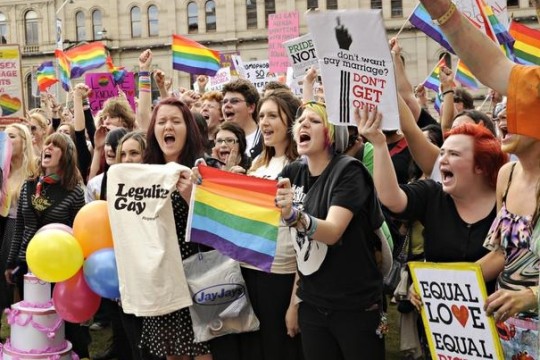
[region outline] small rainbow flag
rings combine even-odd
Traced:
[[[198,166],[203,180],[202,184],[194,186],[189,209],[186,240],[210,246],[233,259],[247,263],[257,267],[264,271],[270,272],[274,260],[281,214],[274,202],[277,186],[275,181],[253,177],[227,172],[206,166]]]
[[[125,78],[127,74],[127,69],[126,71],[124,67],[120,67],[114,66],[114,65],[110,56],[106,58],[106,64],[109,72],[112,74],[113,78],[115,84],[119,84],[123,83]]]
[[[36,72],[36,77],[38,86],[40,91],[45,91],[59,80],[56,77],[54,66],[52,61],[44,61],[38,68]]]
[[[540,65],[540,31],[528,27],[522,24],[512,21],[509,30],[511,35],[515,38],[514,51],[516,59],[519,63],[527,65]]]
[[[207,48],[200,44],[183,36],[173,34],[172,53],[173,51],[173,68],[176,70],[183,71],[194,74],[199,74],[203,75],[214,76],[220,68],[220,55],[218,51]]]
[[[418,3],[418,4],[412,13],[409,19],[410,23],[430,37],[454,55],[455,53],[448,40],[439,27],[434,23],[429,14],[422,4]]]
[[[434,91],[438,93],[440,88],[440,81],[439,76],[441,68],[446,65],[444,57],[441,57],[441,58],[430,74],[426,79],[423,84],[423,86]]]
[[[437,112],[440,115],[442,104],[442,94],[440,91],[436,94],[434,102],[434,108]]]
[[[473,90],[475,90],[479,88],[478,82],[472,73],[466,65],[459,59],[458,59],[456,72],[455,76],[455,80],[459,82],[463,86]]]
[[[71,68],[70,61],[62,50],[56,48],[55,52],[55,56],[57,60],[59,68],[60,79],[62,86],[65,91],[70,91],[70,72]]]
[[[505,53],[506,57],[513,61],[514,57],[513,46],[514,40],[510,33],[509,33],[499,21],[493,12],[492,7],[486,4],[485,0],[476,0],[476,4],[479,10],[480,15],[484,24],[484,30],[487,36],[500,46],[502,52]],[[480,24],[474,24],[478,26]]]
[[[105,64],[106,60],[106,52],[103,43],[98,41],[75,47],[65,52],[71,64],[71,69],[70,78],[77,78],[83,75],[86,71],[98,68]]]

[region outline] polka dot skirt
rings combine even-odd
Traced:
[[[147,349],[151,353],[158,356],[175,355],[181,355],[196,356],[210,353],[210,349],[207,343],[195,343],[191,319],[188,307],[166,315],[151,317],[144,317],[141,342],[141,347]],[[182,258],[185,259],[197,252],[197,245],[185,242],[185,231],[187,220],[188,207],[177,191],[172,194],[173,209],[177,233],[179,241]]]

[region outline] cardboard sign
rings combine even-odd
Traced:
[[[237,72],[239,77],[242,78],[247,79],[247,75],[243,61],[240,55],[231,55],[231,60]]]
[[[317,57],[311,34],[308,34],[292,39],[283,43],[289,60],[289,63],[293,70],[293,77],[299,77],[304,76],[306,70],[307,70],[314,65],[318,67],[318,57]]]
[[[327,109],[330,121],[337,125],[356,124],[354,117],[354,108],[365,109],[372,112],[376,107],[383,116],[382,125],[383,129],[399,129],[399,115],[393,62],[389,47],[381,11],[377,10],[339,10],[337,11],[311,12],[307,14],[306,18],[309,30],[312,35],[318,57],[326,98]]]
[[[222,68],[229,67],[230,67],[230,72],[231,76],[237,76],[239,75],[237,70],[236,65],[232,58],[234,57],[232,56],[239,56],[239,52],[237,51],[220,51],[220,63]]]
[[[116,85],[113,80],[112,74],[108,73],[87,73],[85,76],[85,84],[90,87],[92,91],[89,97],[91,111],[95,115],[103,106],[103,104],[107,99],[118,96],[119,93]],[[129,71],[126,75],[123,83],[118,85],[126,95],[128,101],[133,111],[136,111],[135,104],[135,86],[134,73]]]
[[[18,45],[0,45],[0,114],[1,124],[6,125],[15,122],[24,117],[24,101],[22,80],[21,67],[21,53]]]
[[[211,77],[209,77],[209,89],[212,90],[216,90],[220,91],[222,90],[224,85],[230,82],[232,78],[231,74],[231,70],[230,67],[223,67],[219,69],[215,76]]]
[[[420,295],[423,304],[421,313],[431,353],[434,360],[450,360],[460,359],[475,360],[486,359],[495,360],[504,358],[495,323],[492,317],[488,317],[483,309],[487,296],[485,285],[479,264],[469,263],[452,263],[444,264],[424,262],[410,262],[409,266],[416,292]]]
[[[273,81],[277,81],[277,77],[276,77],[268,71],[270,66],[268,60],[259,60],[257,61],[244,62],[244,64],[246,79],[250,81],[257,89],[261,93],[268,82]]]
[[[299,36],[299,14],[297,10],[289,12],[282,12],[268,15],[268,55],[270,63],[270,70],[274,73],[284,73],[289,65],[287,54],[283,45],[285,41],[295,38]]]

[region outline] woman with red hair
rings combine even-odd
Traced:
[[[440,168],[442,183],[427,179],[404,185],[398,184],[386,144],[385,137],[380,128],[382,115],[376,112],[357,111],[355,115],[358,123],[359,133],[368,139],[374,146],[374,180],[377,192],[382,203],[398,217],[413,221],[418,220],[424,227],[424,247],[426,260],[433,262],[475,262],[487,254],[488,250],[484,248],[483,243],[496,214],[496,180],[499,169],[507,160],[507,155],[501,151],[500,144],[492,133],[481,125],[465,124],[454,128],[447,132],[445,141],[440,151]],[[405,103],[400,99],[400,116],[413,116]],[[418,309],[421,304],[419,298],[414,297],[410,300]]]

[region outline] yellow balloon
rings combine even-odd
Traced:
[[[60,282],[68,279],[75,275],[82,266],[84,261],[82,249],[75,237],[65,231],[54,229],[38,232],[29,243],[26,253],[26,258],[30,271],[39,278],[48,282]]]

